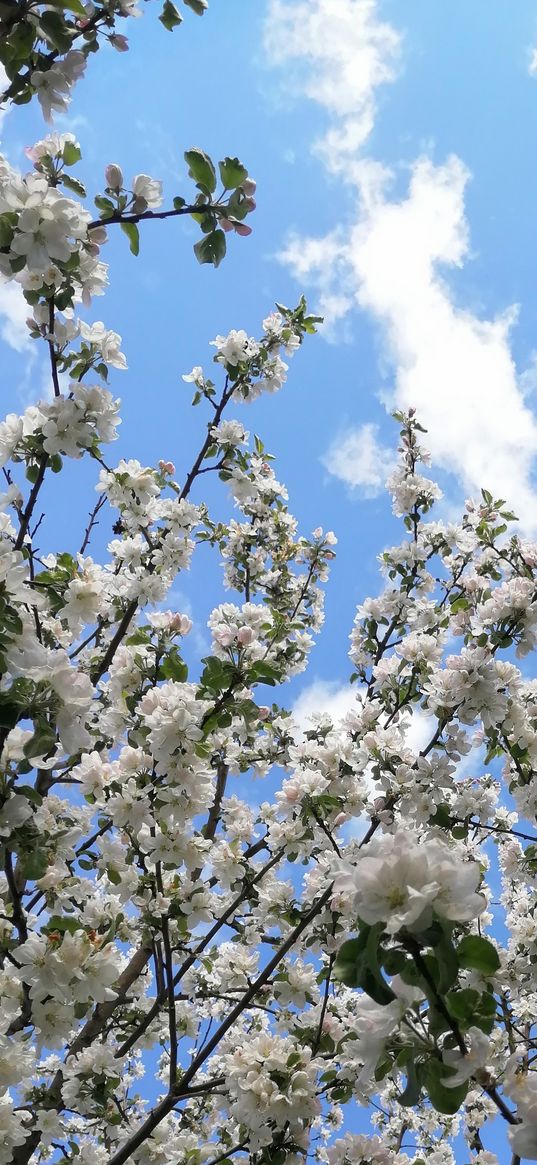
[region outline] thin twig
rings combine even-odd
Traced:
[[[89,543],[93,528],[98,524],[97,517],[106,500],[106,495],[102,494],[91,512],[80,549],[79,553],[83,555]]]

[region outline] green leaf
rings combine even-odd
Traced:
[[[457,952],[460,964],[464,968],[478,971],[486,975],[494,974],[500,967],[500,959],[497,951],[493,944],[483,937],[475,935],[469,935],[464,937],[459,945]]]
[[[46,928],[47,932],[56,931],[62,933],[69,932],[71,935],[83,929],[80,921],[70,916],[65,916],[53,915],[48,921]]]
[[[86,18],[87,14],[86,10],[80,0],[47,0],[47,6],[55,8],[64,9],[73,12],[77,15]]]
[[[446,1065],[437,1060],[429,1060],[423,1067],[424,1082],[432,1104],[438,1112],[448,1115],[453,1115],[457,1113],[466,1098],[468,1090],[468,1081],[454,1087],[448,1087],[446,1082],[450,1074],[454,1074],[453,1070],[449,1071]]]
[[[388,975],[401,974],[407,963],[407,959],[405,953],[399,949],[391,949],[382,953],[380,957],[380,961]]]
[[[218,267],[226,252],[226,240],[223,230],[217,229],[209,234],[194,245],[194,252],[200,264],[212,264],[215,268]]]
[[[359,936],[344,943],[338,951],[333,970],[333,975],[336,980],[350,987],[359,987],[359,976],[358,972],[360,961],[364,955],[368,928],[364,927]]]
[[[94,200],[96,207],[101,213],[101,218],[105,219],[115,214],[116,209],[113,202],[109,199],[102,195],[97,195]]]
[[[12,273],[18,273],[25,267],[26,263],[26,258],[24,255],[10,257],[10,265]]]
[[[200,16],[204,14],[208,7],[208,0],[184,0],[185,5],[195,13]]]
[[[50,45],[61,53],[68,51],[72,45],[73,34],[67,27],[64,20],[58,11],[46,11],[41,14],[39,23],[45,38]]]
[[[159,17],[159,20],[168,31],[173,31],[173,29],[182,23],[183,18],[174,4],[169,0],[165,0],[162,11]]]
[[[10,213],[0,215],[0,248],[9,247],[14,234],[13,223],[13,217]]]
[[[33,736],[27,742],[24,746],[23,750],[25,757],[32,758],[44,756],[54,748],[56,741],[55,733],[49,726],[43,723],[36,726]]]
[[[378,1003],[387,1004],[395,999],[395,994],[387,984],[382,974],[379,962],[379,945],[384,929],[384,924],[380,922],[371,927],[368,934],[365,951],[368,974],[364,980],[364,988]],[[369,974],[374,981],[375,987],[372,991],[372,985],[369,981]],[[369,983],[369,987],[365,986],[366,978]]]
[[[472,988],[465,988],[458,991],[449,992],[446,996],[446,1004],[451,1015],[459,1022],[465,1024],[469,1023],[472,1019],[476,1011],[479,999],[479,992]]]
[[[281,670],[262,660],[253,664],[248,673],[248,684],[259,683],[263,683],[274,687],[281,679]]]
[[[233,190],[240,186],[245,181],[248,176],[248,172],[238,158],[225,157],[219,164],[220,177],[224,187],[227,190]]]
[[[213,692],[220,692],[229,687],[237,680],[238,674],[233,664],[224,662],[216,657],[211,656],[203,658],[202,662],[206,665],[200,679],[200,684],[201,688],[206,688]]]
[[[121,222],[120,225],[122,230],[129,240],[130,248],[131,253],[136,256],[139,254],[139,232],[136,224],[128,222]]]
[[[438,968],[438,973],[437,984],[439,992],[443,994],[450,989],[457,979],[459,971],[459,961],[449,933],[444,927],[440,940],[435,947],[435,952],[437,956]]]
[[[184,157],[189,167],[189,175],[199,186],[203,188],[209,193],[213,193],[216,188],[217,181],[215,168],[209,156],[201,149],[194,147],[184,152]]]
[[[399,1104],[406,1106],[415,1106],[419,1101],[421,1093],[421,1086],[418,1075],[414,1058],[412,1057],[408,1062],[405,1067],[407,1079],[406,1086],[403,1092],[399,1097]]]
[[[81,197],[85,197],[87,193],[86,189],[82,182],[70,175],[64,173],[62,176],[62,184],[74,193]]]
[[[12,29],[6,42],[4,62],[10,80],[14,77],[17,70],[16,62],[25,61],[34,46],[35,38],[35,29],[32,23],[19,20]],[[24,91],[14,99],[19,103],[24,103],[29,99]],[[2,20],[10,11],[3,5],[3,10],[0,14]]]
[[[29,880],[36,880],[42,877],[45,873],[48,867],[48,862],[46,853],[43,850],[35,849],[20,856],[21,867],[21,871],[24,877]]]
[[[79,146],[73,142],[66,142],[63,149],[63,160],[65,165],[71,166],[77,163],[81,158],[81,151]]]
[[[449,1018],[429,999],[428,1020],[428,1026],[430,1034],[436,1039],[445,1033],[451,1031],[451,1026]]]
[[[378,952],[379,940],[383,930],[383,922],[372,927],[363,925],[358,937],[343,944],[338,953],[334,967],[334,977],[349,986],[362,988],[372,998],[383,1006],[393,1001],[395,995],[382,976],[378,961]]]
[[[23,785],[17,785],[15,790],[17,794],[25,795],[32,804],[39,806],[43,803],[43,798],[33,786]]]
[[[10,729],[16,725],[19,718],[22,714],[22,710],[18,705],[3,694],[0,700],[0,727]]]
[[[186,664],[180,656],[177,650],[172,648],[159,669],[159,679],[172,680],[178,682],[185,682],[188,676],[188,668]]]

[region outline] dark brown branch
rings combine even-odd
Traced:
[[[226,377],[226,384],[220,401],[213,417],[207,427],[207,436],[186,479],[183,487],[179,495],[179,499],[183,500],[187,498],[208,450],[212,443],[211,428],[219,423],[222,414],[236,387],[236,382],[230,387]],[[124,637],[138,608],[138,601],[133,599],[126,609],[115,633],[107,648],[101,661],[89,675],[95,685],[108,669],[115,655],[116,651]]]
[[[336,956],[332,954],[329,959],[324,987],[323,998],[316,1037],[312,1049],[313,1056],[317,1055],[322,1038],[322,1031],[328,1005],[330,985],[331,983],[331,975]]]
[[[26,941],[28,934],[26,919],[22,906],[20,892],[17,886],[12,863],[12,856],[11,851],[7,848],[5,858],[5,873],[12,905],[13,917],[13,922],[17,930],[21,943]]]
[[[90,674],[91,681],[95,686],[100,679],[107,671],[115,655],[116,651],[123,639],[138,608],[138,600],[131,600],[124,613],[118,625],[117,629],[106,650],[100,662]]]
[[[26,506],[20,515],[20,522],[19,531],[13,548],[17,551],[22,550],[34,509],[45,475],[46,470],[48,463],[48,458],[45,453],[39,465],[37,476],[30,492]]]
[[[241,1142],[207,1162],[207,1165],[220,1165],[220,1162],[233,1156],[234,1154],[247,1148],[249,1142],[246,1140]]]
[[[194,965],[199,956],[220,930],[229,920],[247,896],[250,889],[258,883],[264,876],[282,857],[281,849],[265,865],[242,889],[228,908],[213,925],[200,941],[175,974],[173,982],[175,988],[189,969]],[[162,993],[157,996],[154,1003],[136,1029],[126,1041],[121,1045],[116,1054],[117,1058],[121,1058],[128,1053],[158,1015],[162,1005],[165,1001],[165,995]]]
[[[136,224],[141,221],[154,220],[160,220],[187,215],[202,213],[206,210],[214,210],[213,204],[207,203],[199,205],[188,205],[180,208],[163,211],[155,211],[149,210],[142,212],[125,214],[119,211],[105,218],[94,220],[88,224],[88,231],[101,227],[115,224],[128,223]]]
[[[55,320],[54,299],[53,296],[49,301],[49,336],[47,340],[49,351],[52,378],[55,398],[59,397],[61,393],[58,374],[57,359],[54,344],[54,324]]]
[[[84,536],[79,553],[83,555],[89,543],[93,528],[98,524],[97,517],[106,500],[106,495],[101,495],[89,516],[88,524],[86,528]]]
[[[484,1090],[493,1101],[504,1118],[510,1125],[516,1125],[520,1123],[519,1118],[510,1110],[501,1096],[497,1091],[496,1086],[485,1086]]]

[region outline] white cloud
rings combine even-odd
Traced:
[[[317,291],[317,299],[316,308],[323,317],[322,332],[326,339],[333,338],[335,324],[342,320],[349,312],[353,304],[352,287],[348,283],[346,272],[347,242],[342,232],[336,230],[322,238],[312,238],[291,234],[278,255],[279,260],[291,270],[295,278],[300,282],[307,280],[315,284]]]
[[[429,432],[427,440],[435,462],[455,475],[466,492],[477,493],[482,486],[507,499],[528,532],[537,532],[537,493],[532,480],[537,444],[537,422],[526,401],[528,380],[517,372],[510,346],[510,332],[517,315],[513,306],[495,318],[484,319],[459,303],[447,280],[448,270],[462,267],[469,257],[469,234],[464,199],[469,173],[455,155],[439,166],[422,157],[412,165],[407,194],[399,200],[390,195],[391,173],[376,161],[362,157],[361,150],[373,124],[376,86],[392,78],[398,35],[378,18],[375,0],[342,0],[337,5],[338,20],[331,21],[332,0],[316,0],[290,7],[272,0],[267,46],[275,63],[295,64],[304,95],[322,103],[331,121],[320,152],[330,172],[334,166],[331,142],[338,140],[337,167],[356,202],[349,221],[340,221],[325,238],[290,238],[279,256],[300,281],[316,286],[321,310],[328,311],[330,324],[348,314],[353,306],[369,312],[380,328],[383,365],[393,368],[393,388],[383,396],[387,408],[414,406]],[[348,435],[344,442],[330,447],[324,462],[343,465],[342,479],[350,481],[353,441]],[[275,44],[275,29],[289,33],[283,45]]]
[[[184,591],[177,587],[173,587],[159,606],[163,610],[170,609],[175,612],[179,612],[188,616],[192,621],[192,627],[189,635],[196,654],[202,657],[210,652],[211,641],[205,626],[195,616],[191,600]]]
[[[375,91],[379,85],[393,80],[401,37],[390,25],[377,19],[376,0],[304,0],[291,4],[286,0],[270,0],[265,27],[265,47],[272,63],[286,67],[288,84],[319,104],[337,119],[317,146],[330,169],[338,173],[342,164],[342,153],[349,155],[358,151],[373,129],[375,111]]]
[[[392,407],[414,407],[429,433],[427,440],[437,464],[457,475],[466,491],[475,492],[483,485],[496,495],[508,499],[527,529],[537,530],[537,498],[533,482],[533,471],[537,448],[537,422],[526,401],[510,348],[510,330],[517,316],[514,308],[489,321],[455,304],[453,294],[442,278],[442,267],[459,267],[468,253],[468,234],[464,208],[464,191],[469,174],[456,156],[437,168],[426,158],[414,164],[407,197],[391,203],[377,187],[351,232],[347,258],[357,303],[372,313],[381,324],[396,371],[395,385],[386,402]]]
[[[330,474],[345,482],[353,491],[358,490],[363,497],[376,497],[384,488],[386,479],[394,465],[394,451],[378,442],[378,425],[367,423],[335,439],[322,459],[323,464]]]
[[[349,683],[341,684],[337,681],[313,680],[300,694],[292,708],[293,717],[302,731],[306,730],[311,726],[310,722],[313,715],[321,713],[327,715],[337,724],[351,711],[355,708],[358,689]]]
[[[293,717],[302,731],[306,731],[311,725],[311,717],[318,713],[329,716],[335,725],[339,724],[348,713],[356,709],[356,702],[361,690],[359,686],[346,683],[316,679],[301,692],[292,709]],[[427,715],[418,708],[413,707],[405,735],[406,746],[416,753],[425,748],[430,741],[437,727],[436,719]]]
[[[25,321],[31,313],[23,295],[21,287],[16,283],[4,281],[0,278],[0,338],[17,352],[29,351],[33,345]],[[4,68],[0,63],[0,95],[4,92],[10,82]],[[0,130],[11,105],[0,106]]]
[[[531,76],[537,76],[537,47],[532,47],[529,52],[529,58],[528,71]]]
[[[30,338],[26,320],[30,314],[30,310],[24,298],[21,287],[13,282],[0,282],[0,336],[7,344],[17,352],[28,351],[34,342]]]

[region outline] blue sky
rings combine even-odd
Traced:
[[[168,198],[188,188],[182,150],[196,143],[216,156],[238,152],[258,181],[258,206],[250,239],[231,238],[228,256],[218,271],[198,267],[190,250],[195,231],[189,222],[146,225],[138,261],[130,256],[124,236],[109,232],[110,292],[94,302],[91,315],[121,333],[130,371],[114,374],[112,388],[123,397],[123,425],[113,456],[136,456],[150,464],[167,457],[186,470],[193,459],[204,421],[200,410],[190,410],[181,374],[197,362],[211,366],[210,338],[235,326],[255,332],[275,300],[292,303],[304,289],[312,305],[327,308],[328,328],[298,353],[285,390],[239,413],[277,456],[277,468],[304,533],[320,524],[339,535],[338,553],[328,593],[326,624],[308,675],[295,683],[299,693],[315,680],[333,684],[321,694],[335,697],[348,672],[347,640],[356,603],[379,586],[376,554],[401,536],[381,484],[397,438],[389,410],[395,403],[415,404],[425,424],[446,497],[443,512],[449,516],[481,484],[508,495],[532,536],[537,525],[537,497],[533,472],[537,449],[534,274],[537,257],[536,77],[530,71],[537,19],[531,0],[506,3],[412,0],[311,0],[280,4],[273,0],[213,0],[203,20],[188,13],[181,28],[167,35],[148,6],[141,20],[129,22],[130,53],[121,56],[106,48],[93,58],[67,115],[56,126],[77,133],[85,155],[80,171],[93,194],[102,186],[104,165],[116,160],[128,174],[143,171],[163,179]],[[3,347],[7,408],[16,409],[43,394],[47,373],[32,348]],[[65,542],[76,547],[82,516],[92,505],[93,468],[77,462],[68,487],[48,498],[52,523],[61,512]],[[192,608],[201,647],[207,613],[220,596],[218,567],[206,557],[194,578],[179,583]],[[44,133],[38,109],[34,104],[8,113],[3,126],[3,148],[12,162],[24,166],[23,148]],[[17,341],[20,312],[2,298],[4,335]],[[348,132],[350,125],[356,144],[326,151],[327,136]],[[380,168],[392,172],[382,188],[377,179]],[[93,545],[96,553],[106,536],[104,524]]]
[[[302,712],[319,705],[345,710],[348,638],[356,604],[380,586],[376,555],[402,536],[381,486],[398,436],[389,408],[413,403],[429,430],[428,440],[445,493],[442,514],[449,516],[482,485],[508,498],[530,536],[537,537],[537,296],[537,77],[531,67],[537,39],[537,13],[533,0],[284,0],[212,0],[203,20],[190,15],[172,35],[164,31],[151,4],[129,27],[130,53],[120,56],[105,48],[94,58],[66,116],[54,128],[76,132],[85,156],[79,171],[93,195],[102,187],[105,164],[118,161],[127,175],[145,171],[163,180],[167,199],[189,190],[182,150],[197,144],[216,157],[238,153],[258,182],[258,206],[250,239],[233,238],[221,269],[198,268],[190,247],[197,234],[189,222],[146,224],[137,261],[129,254],[126,238],[112,232],[104,256],[110,264],[110,290],[95,301],[90,316],[121,333],[130,371],[112,375],[112,389],[123,398],[123,426],[108,461],[131,455],[147,463],[172,458],[181,479],[194,458],[206,420],[200,409],[192,411],[181,375],[197,363],[211,368],[211,338],[236,326],[256,334],[276,299],[292,305],[305,290],[312,307],[326,310],[329,325],[294,358],[285,390],[236,412],[277,457],[277,475],[289,488],[290,506],[305,534],[318,525],[334,529],[340,541],[327,596],[326,623],[307,676],[295,681],[290,698],[299,698]],[[0,289],[0,322],[6,411],[18,411],[48,391],[45,365],[20,328],[27,311]],[[78,462],[49,489],[47,549],[76,549],[93,503],[94,467]],[[203,549],[193,576],[178,580],[177,607],[189,606],[196,624],[191,652],[209,648],[204,628],[211,606],[223,599],[218,566]],[[25,168],[23,148],[45,134],[38,109],[34,104],[9,113],[3,124],[3,148],[11,163]],[[231,511],[216,482],[208,492],[221,515]],[[104,520],[91,547],[102,554],[108,532]]]

